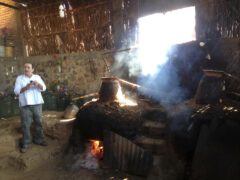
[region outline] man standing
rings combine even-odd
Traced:
[[[22,130],[23,136],[20,148],[20,152],[24,153],[26,152],[28,147],[32,140],[31,135],[30,129],[32,122],[33,121],[34,121],[35,129],[35,135],[33,138],[33,143],[44,146],[47,146],[47,144],[44,140],[43,130],[42,123],[42,104],[44,103],[41,92],[46,90],[46,86],[45,84],[39,75],[33,74],[34,69],[33,68],[31,63],[25,63],[24,66],[24,73],[23,75],[19,75],[16,80],[15,85],[14,91],[16,95],[19,95],[19,103],[21,115],[21,120]]]

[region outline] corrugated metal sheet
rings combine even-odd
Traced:
[[[103,140],[104,148],[104,154],[103,158],[105,163],[111,167],[137,175],[146,176],[148,175],[152,167],[153,161],[153,157],[151,153],[147,151],[133,143],[129,140],[117,134],[110,131],[104,131],[104,142]]]

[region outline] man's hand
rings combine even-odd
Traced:
[[[26,85],[26,86],[21,89],[20,93],[22,93],[28,90],[29,89],[34,87],[39,89],[42,90],[43,90],[43,86],[39,83],[36,81],[31,81],[31,82]]]
[[[35,86],[34,85],[33,83],[28,83],[26,86],[21,89],[20,93],[22,93]]]
[[[36,87],[42,90],[43,88],[43,86],[39,83],[37,81],[33,81],[33,83],[32,84]]]

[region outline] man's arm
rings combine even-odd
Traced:
[[[15,84],[14,91],[15,94],[18,95],[21,93],[22,89],[20,81],[20,77],[17,77]]]
[[[28,84],[24,87],[21,86],[21,80],[20,76],[18,77],[17,78],[15,83],[14,92],[17,96],[18,95],[26,91],[32,87],[34,85],[29,84],[31,83]]]
[[[35,87],[41,90],[42,92],[43,90],[43,85],[42,85],[36,81],[34,81],[34,83]]]
[[[36,81],[34,81],[34,83],[35,87],[36,87],[41,91],[45,91],[46,90],[46,86],[44,82],[40,76],[38,74],[38,77]]]
[[[20,93],[22,93],[26,91],[31,88],[31,84],[27,84],[25,87],[21,88]]]

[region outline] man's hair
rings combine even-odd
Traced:
[[[25,62],[24,65],[26,64],[30,64],[32,67],[33,70],[34,68],[33,64],[29,62]]]

